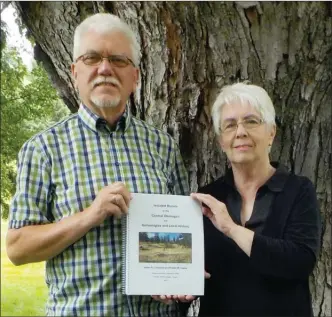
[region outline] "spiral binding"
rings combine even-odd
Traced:
[[[126,294],[127,288],[127,280],[126,275],[128,263],[127,264],[128,259],[127,254],[127,245],[128,241],[127,232],[127,223],[128,223],[127,219],[128,215],[122,217],[122,274],[121,278],[122,282],[122,293],[125,294]]]

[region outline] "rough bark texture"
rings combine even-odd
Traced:
[[[23,22],[36,42],[35,56],[42,61],[54,85],[70,109],[76,112],[78,105],[78,97],[74,90],[69,68],[72,58],[72,42],[74,29],[78,23],[88,15],[98,12],[112,12],[126,20],[135,31],[142,47],[141,78],[138,91],[131,101],[131,107],[136,115],[170,133],[179,143],[189,173],[192,191],[220,176],[225,169],[225,157],[221,156],[217,146],[214,142],[210,108],[219,90],[224,85],[241,80],[248,80],[265,88],[273,99],[277,115],[278,131],[271,155],[273,160],[279,160],[295,172],[307,176],[315,183],[326,228],[322,243],[321,256],[311,280],[315,316],[331,316],[331,151],[332,45],[332,11],[330,2],[49,2],[15,2]]]

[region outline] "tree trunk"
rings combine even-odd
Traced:
[[[72,60],[72,40],[75,26],[88,15],[99,12],[112,12],[127,21],[135,31],[142,48],[141,77],[137,94],[131,98],[131,107],[136,115],[170,133],[178,141],[189,173],[192,190],[215,179],[225,171],[225,157],[221,156],[214,139],[210,109],[220,88],[226,84],[247,80],[264,87],[272,97],[277,113],[277,135],[270,158],[282,162],[296,173],[308,176],[315,184],[326,227],[320,259],[311,279],[314,311],[314,316],[331,316],[331,133],[332,63],[332,11],[330,2],[46,2],[33,2],[14,2],[30,35],[36,41],[35,58],[43,63],[54,85],[71,111],[76,111],[79,103],[72,81],[69,66]]]

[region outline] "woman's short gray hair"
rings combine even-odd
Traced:
[[[88,31],[92,30],[101,34],[105,34],[110,33],[113,31],[119,31],[126,35],[131,43],[132,56],[134,64],[137,66],[139,65],[141,56],[140,47],[135,36],[135,35],[129,26],[117,16],[112,14],[106,13],[97,13],[87,18],[76,27],[74,35],[73,56],[74,61],[79,57],[80,51],[80,42],[83,35]]]
[[[214,103],[212,107],[212,116],[215,133],[218,135],[220,134],[220,124],[222,108],[225,104],[229,105],[233,103],[237,102],[243,105],[244,104],[248,103],[256,109],[260,114],[262,118],[267,124],[271,125],[275,125],[275,110],[271,99],[268,94],[263,88],[258,86],[245,83],[236,83],[236,84],[224,86],[221,91]]]

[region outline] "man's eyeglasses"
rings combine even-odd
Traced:
[[[248,117],[243,120],[238,122],[235,120],[228,120],[224,123],[221,126],[220,131],[223,133],[228,133],[235,132],[237,129],[239,124],[243,124],[241,125],[247,130],[255,129],[263,123],[264,123],[264,120],[254,117]]]
[[[131,64],[135,67],[136,67],[133,61],[129,58],[123,55],[113,55],[107,56],[105,57],[97,53],[87,53],[80,56],[76,59],[76,62],[80,60],[82,60],[85,65],[93,66],[97,66],[100,65],[103,60],[106,59],[113,65],[120,68],[123,68]]]

